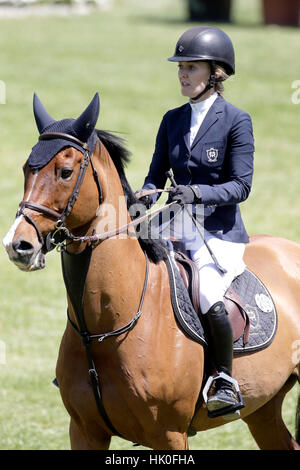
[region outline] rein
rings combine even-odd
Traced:
[[[177,203],[177,200],[170,203],[149,213],[139,217],[132,221],[122,226],[103,233],[96,234],[84,236],[74,236],[66,227],[62,227],[58,226],[57,230],[53,233],[53,237],[50,242],[58,247],[64,244],[64,241],[56,243],[54,237],[60,230],[64,231],[65,235],[65,240],[69,240],[73,242],[85,242],[92,243],[101,242],[105,240],[113,237],[125,232],[130,236],[129,229],[137,225],[151,217],[158,214],[163,212],[168,209],[172,205]],[[159,190],[160,192],[165,191],[167,192],[167,190]]]
[[[74,188],[64,210],[61,212],[56,211],[46,206],[30,201],[22,201],[19,206],[16,216],[23,215],[26,221],[34,227],[37,233],[38,238],[43,247],[43,252],[49,252],[55,247],[58,249],[64,249],[67,240],[71,242],[77,242],[98,243],[118,235],[125,232],[130,236],[128,230],[155,215],[166,210],[176,202],[176,200],[154,211],[139,217],[124,225],[103,233],[83,236],[74,236],[64,224],[66,218],[71,212],[77,199],[89,162],[91,165],[94,179],[98,190],[99,200],[99,205],[102,203],[103,199],[99,177],[93,163],[88,144],[68,134],[57,132],[40,134],[39,140],[46,140],[62,138],[81,146],[84,151],[84,157],[81,164]],[[55,229],[44,238],[40,230],[34,221],[24,210],[26,208],[40,213],[47,217],[56,221]],[[139,197],[160,192],[169,192],[169,189],[151,190],[141,191]]]

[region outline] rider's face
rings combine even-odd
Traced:
[[[210,68],[208,63],[203,61],[196,61],[194,62],[179,62],[178,67],[178,77],[180,82],[182,95],[187,97],[192,98],[196,96],[203,91],[208,82],[210,75]]]

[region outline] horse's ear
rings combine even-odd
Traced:
[[[84,142],[86,142],[92,133],[94,129],[98,119],[100,108],[100,102],[98,93],[96,93],[94,97],[88,106],[85,110],[75,121],[73,125],[73,129],[75,132],[78,138]]]
[[[33,102],[33,110],[36,123],[38,129],[40,133],[49,125],[55,122],[56,122],[48,113],[45,108],[36,94],[37,93],[34,93]]]

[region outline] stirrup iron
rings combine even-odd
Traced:
[[[219,379],[223,379],[228,382],[232,384],[235,390],[238,399],[238,403],[231,405],[225,406],[216,410],[212,411],[207,410],[208,412],[208,417],[212,418],[222,416],[226,420],[238,419],[240,416],[240,412],[239,410],[245,406],[240,392],[239,386],[237,381],[224,372],[220,372],[215,376],[210,376],[207,381],[202,392],[205,403],[207,405],[208,395],[209,391],[213,383],[214,382]]]

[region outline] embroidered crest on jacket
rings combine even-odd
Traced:
[[[208,162],[212,163],[217,161],[218,157],[218,149],[216,149],[212,147],[212,148],[206,150]]]

